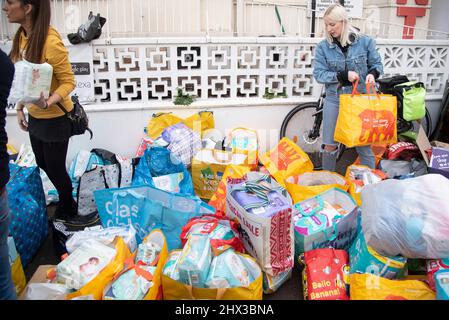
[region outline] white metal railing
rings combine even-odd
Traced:
[[[292,36],[309,37],[311,23],[310,10],[307,6],[307,1],[293,1],[289,4],[265,0],[109,0],[52,0],[52,23],[63,36],[76,31],[79,25],[85,22],[90,10],[107,18],[102,37],[106,38],[188,36]],[[387,22],[381,20],[380,8],[376,6],[365,6],[364,19],[352,19],[352,22],[364,32],[379,38],[402,38],[404,28],[404,24]],[[441,31],[416,27],[406,29],[414,35],[416,39],[449,39],[449,33]],[[1,40],[11,39],[18,27],[8,23],[2,11],[1,16]],[[322,34],[322,20],[316,19],[317,36]],[[280,16],[276,15],[276,7]]]

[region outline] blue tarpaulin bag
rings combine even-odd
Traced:
[[[182,227],[186,225],[191,218],[197,217],[206,214],[215,214],[215,209],[202,201],[197,197],[179,194],[175,194],[160,190],[150,186],[140,186],[124,188],[99,190],[94,192],[95,200],[103,227],[112,227],[133,225],[137,232],[136,238],[138,245],[153,229],[160,228],[166,237],[169,250],[182,248],[180,237]]]
[[[154,147],[146,150],[135,170],[132,186],[138,186],[147,185],[155,187],[153,177],[163,176],[175,173],[183,173],[183,178],[180,182],[180,189],[179,193],[195,196],[192,178],[189,172],[179,158],[171,153],[168,149],[160,147]]]
[[[14,239],[18,251],[21,257],[23,267],[26,267],[31,261],[47,237],[48,233],[48,224],[45,195],[40,174],[39,168],[35,166],[31,167],[21,167],[15,164],[9,163],[10,177],[9,181],[7,185],[8,199],[11,218],[9,229],[10,234]]]

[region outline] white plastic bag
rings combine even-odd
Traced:
[[[116,236],[122,237],[125,243],[131,252],[135,251],[137,247],[136,238],[136,230],[130,225],[126,227],[113,227],[104,229],[100,227],[101,228],[90,229],[74,233],[66,243],[66,248],[68,253],[70,254],[78,248],[81,244],[90,239],[94,239],[102,243],[107,245],[113,243]]]
[[[376,184],[365,186],[362,192],[362,226],[367,244],[383,255],[390,256],[400,255],[407,258],[420,259],[437,259],[449,257],[449,179],[437,174],[431,174],[416,178],[401,180],[389,180]]]
[[[55,283],[31,283],[28,284],[24,298],[24,300],[65,300],[66,295],[73,291],[69,289],[64,285]]]
[[[48,99],[50,90],[53,73],[53,68],[49,63],[37,64],[31,63],[27,61],[23,60],[15,63],[15,74],[12,86],[8,100],[8,104],[27,103],[32,103],[40,99],[41,92],[44,94],[45,99]]]

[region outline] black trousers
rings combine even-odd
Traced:
[[[30,133],[30,140],[33,152],[34,152],[38,167],[45,171],[51,181],[54,185],[58,192],[61,207],[62,206],[68,208],[70,207],[73,201],[72,194],[72,184],[66,168],[66,158],[68,149],[69,139],[63,141],[45,142]]]

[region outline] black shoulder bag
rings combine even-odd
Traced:
[[[92,131],[89,127],[89,123],[87,115],[83,107],[79,102],[78,97],[75,95],[71,97],[73,104],[73,110],[69,113],[62,104],[58,102],[57,104],[60,109],[64,112],[71,123],[72,127],[71,134],[74,135],[83,135],[87,130],[90,134],[90,140],[92,139],[93,135]]]

